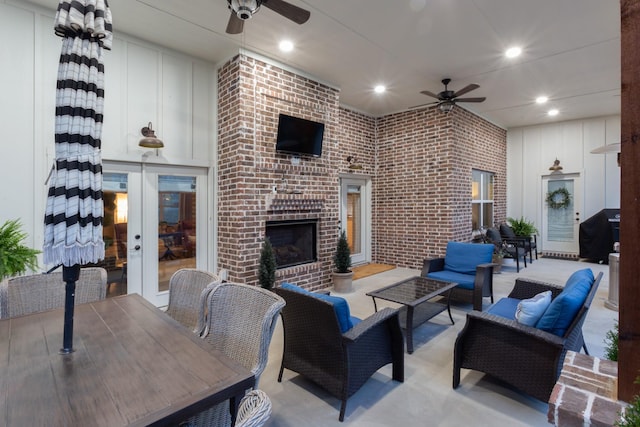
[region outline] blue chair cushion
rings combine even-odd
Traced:
[[[512,320],[515,320],[515,315],[517,307],[521,300],[513,298],[502,298],[486,310],[488,313]]]
[[[537,323],[536,327],[559,336],[563,336],[581,307],[584,303],[594,281],[593,272],[589,269],[583,269],[573,273],[567,281],[563,290],[551,303]]]
[[[490,244],[460,243],[462,242],[448,242],[447,245],[445,259],[445,265],[444,269],[455,272],[465,274],[475,274],[477,265],[491,262],[494,249],[494,245]]]
[[[458,283],[458,287],[466,289],[474,289],[475,273],[471,274],[464,274],[452,271],[446,270],[442,270],[440,271],[432,272],[427,274],[427,278],[431,278],[445,281]]]
[[[517,306],[515,314],[515,318],[518,323],[534,327],[542,316],[551,303],[552,298],[551,291],[544,291],[528,299],[521,300]]]
[[[344,298],[335,296],[310,292],[294,284],[288,283],[282,283],[281,287],[288,290],[303,293],[332,304],[336,314],[341,331],[343,333],[349,330],[356,324],[360,322],[361,320],[350,315],[350,311],[348,303]]]

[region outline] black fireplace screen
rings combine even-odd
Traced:
[[[268,221],[266,224],[266,236],[269,240],[273,248],[276,260],[277,268],[283,268],[317,261],[317,220],[289,220],[287,221]]]

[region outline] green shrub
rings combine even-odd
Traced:
[[[640,395],[636,395],[625,410],[620,420],[616,421],[614,425],[618,427],[640,427]],[[638,377],[635,382],[636,384],[640,384],[640,377]]]
[[[605,349],[605,357],[609,360],[614,361],[618,361],[618,349],[619,327],[618,322],[615,322],[614,329],[607,332],[605,338],[604,342],[606,346]]]
[[[20,220],[7,220],[0,228],[0,280],[26,272],[27,269],[34,270],[38,268],[37,259],[37,255],[41,252],[23,245],[23,242],[28,235],[21,230],[21,225]]]
[[[522,236],[526,237],[528,236],[537,235],[538,231],[533,222],[526,219],[527,218],[522,217],[519,219],[515,219],[510,217],[506,219],[508,223],[513,230],[516,236]]]

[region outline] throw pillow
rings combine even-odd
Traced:
[[[593,274],[590,269],[584,269],[576,272],[568,279],[562,292],[554,298],[545,312],[536,325],[536,327],[559,336],[563,336],[584,303],[594,281]]]
[[[551,303],[552,298],[551,291],[544,291],[531,298],[520,301],[518,304],[515,315],[516,321],[521,324],[529,326],[535,326],[546,310]]]

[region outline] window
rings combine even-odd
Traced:
[[[473,170],[472,192],[472,230],[491,227],[493,223],[494,174],[478,170]]]

